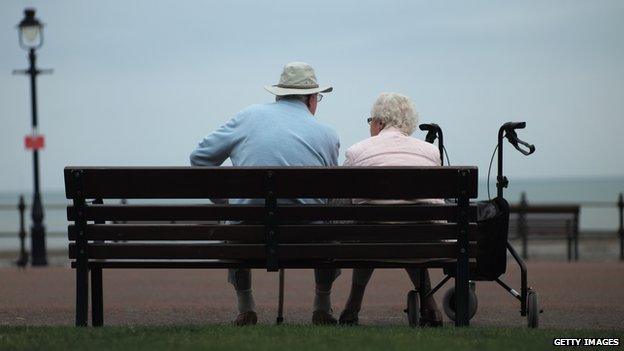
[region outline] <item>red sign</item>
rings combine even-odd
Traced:
[[[44,147],[44,136],[42,135],[26,135],[24,141],[25,139],[25,148],[31,150],[36,150],[43,149]]]

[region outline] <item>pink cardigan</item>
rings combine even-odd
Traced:
[[[387,127],[381,131],[378,135],[363,140],[350,147],[346,152],[346,159],[343,166],[440,166],[440,161],[439,150],[433,145],[424,141],[408,136],[397,128],[393,127]],[[353,203],[414,203],[414,201],[398,200],[376,200],[354,199]],[[422,202],[435,203],[443,203],[443,200],[437,199],[427,199]],[[421,186],[428,186],[424,184]]]

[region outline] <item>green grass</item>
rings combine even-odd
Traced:
[[[0,327],[0,350],[137,350],[287,350],[291,351],[336,349],[353,351],[378,350],[553,350],[552,339],[558,337],[617,337],[624,342],[624,331],[584,330],[530,330],[526,328],[485,328],[479,327],[461,328],[447,327],[435,329],[413,329],[406,327],[378,327],[372,326],[350,327],[317,327],[305,325],[259,326],[239,328],[227,325],[206,326],[118,327],[90,328],[58,327]]]

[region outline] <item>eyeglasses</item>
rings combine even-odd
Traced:
[[[318,95],[317,93],[317,102],[318,102],[322,101],[323,97],[323,95],[319,93]]]

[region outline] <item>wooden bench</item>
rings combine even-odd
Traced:
[[[265,268],[270,271],[286,268],[351,268],[360,267],[393,268],[416,267],[443,268],[454,272],[457,306],[456,326],[468,325],[469,270],[475,267],[478,254],[476,208],[469,200],[477,197],[477,167],[277,167],[259,168],[241,167],[66,167],[64,173],[67,198],[73,202],[67,209],[68,220],[74,223],[68,226],[70,264],[76,269],[76,326],[88,325],[89,284],[91,280],[92,326],[103,326],[102,270],[117,268]],[[290,198],[358,198],[383,199],[457,198],[457,204],[337,205],[314,205],[282,204],[276,200]],[[228,205],[196,204],[199,198],[249,198],[264,199],[264,205]],[[153,199],[150,204],[118,204],[119,199]],[[163,203],[161,199],[187,199],[187,203]],[[248,224],[220,224],[223,220],[242,221]],[[351,224],[333,224],[335,220],[352,220]],[[159,221],[155,224],[137,224],[132,221]]]
[[[567,248],[567,261],[578,260],[579,255],[578,248],[580,205],[574,205],[545,204],[537,205],[527,205],[526,201],[516,205],[511,206],[509,234],[509,239],[519,239],[522,244],[522,258],[528,259],[528,240],[566,240]]]

